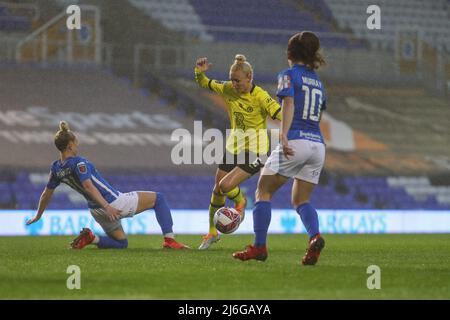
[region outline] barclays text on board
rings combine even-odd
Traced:
[[[370,234],[393,233],[450,233],[450,211],[406,210],[318,210],[321,233],[366,233]],[[26,227],[25,222],[34,215],[34,210],[0,210],[0,236],[55,235],[75,235],[84,227],[88,227],[98,233],[102,233],[101,229],[87,210],[47,210],[42,219],[34,224]],[[208,228],[208,212],[204,210],[172,210],[174,225],[174,231],[179,234],[203,234]],[[281,234],[296,233],[306,233],[299,217],[295,211],[287,209],[285,210],[273,210],[269,232]],[[153,211],[147,211],[130,218],[126,218],[122,220],[123,229],[129,234],[161,234]],[[235,233],[248,234],[253,232],[253,223],[251,214],[247,214],[247,217]]]

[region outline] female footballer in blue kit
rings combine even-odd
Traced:
[[[40,198],[36,216],[28,221],[27,225],[34,223],[40,219],[52,197],[54,190],[61,182],[66,184],[86,198],[90,212],[105,232],[107,236],[97,236],[89,228],[83,228],[79,236],[72,241],[71,245],[72,249],[81,249],[90,244],[94,244],[99,248],[112,248],[123,249],[128,247],[128,241],[119,219],[131,217],[146,210],[154,208],[157,220],[164,236],[163,248],[184,249],[189,247],[175,241],[172,229],[173,224],[170,210],[163,195],[157,192],[143,191],[137,191],[126,193],[122,193],[113,188],[99,173],[91,162],[84,158],[77,156],[78,150],[78,140],[65,121],[61,121],[59,130],[56,134],[54,140],[55,146],[60,152],[60,158],[52,163],[49,181]]]
[[[292,189],[292,204],[301,218],[310,238],[308,248],[302,259],[302,265],[316,265],[325,243],[319,232],[319,224],[317,212],[309,202],[310,196],[319,180],[320,173],[323,167],[325,159],[325,147],[319,124],[321,117],[321,113],[326,107],[326,102],[324,86],[315,71],[325,62],[319,53],[320,43],[318,38],[314,33],[305,31],[294,35],[290,38],[287,48],[287,56],[290,68],[280,73],[278,79],[278,90],[277,95],[282,102],[282,120],[280,134],[280,143],[268,159],[261,173],[258,183],[255,206],[253,211],[255,242],[244,250],[233,254],[234,258],[242,260],[254,259],[262,261],[267,259],[266,237],[271,218],[271,199],[276,191],[291,178],[295,178]]]

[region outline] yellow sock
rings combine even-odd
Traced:
[[[226,194],[228,198],[234,202],[236,204],[237,204],[243,201],[244,197],[243,193],[240,189],[238,185],[237,187],[236,187]]]
[[[209,233],[212,234],[217,234],[217,230],[214,225],[213,219],[214,215],[217,210],[225,205],[226,198],[225,195],[220,195],[213,192],[209,208]]]

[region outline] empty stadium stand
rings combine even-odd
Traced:
[[[374,2],[369,0],[325,0],[337,22],[338,26],[343,29],[350,29],[357,37],[365,38],[371,42],[374,47],[385,47],[389,49],[394,50],[396,43],[397,32],[402,31],[418,31],[432,44],[436,46],[445,46],[450,52],[450,3],[446,0],[423,1],[419,0],[400,0],[394,1],[386,0],[382,0]],[[368,30],[366,26],[366,20],[368,16],[366,13],[368,6],[376,3],[381,9],[381,22],[382,26],[381,30]]]
[[[161,21],[162,24],[169,29],[185,32],[190,35],[197,36],[203,40],[213,40],[212,36],[208,33],[199,16],[188,0],[149,1],[147,0],[129,0],[131,4],[142,10],[155,19]]]
[[[14,6],[12,9],[4,4],[0,3],[0,31],[13,32],[23,32],[30,31],[32,23],[30,17],[25,16],[14,13]]]
[[[170,29],[184,32],[189,35],[197,37],[202,40],[271,43],[285,43],[292,32],[299,30],[311,30],[321,33],[323,38],[322,45],[333,47],[344,47],[361,46],[360,42],[353,42],[348,39],[335,33],[331,23],[331,12],[324,2],[316,3],[310,1],[301,6],[287,2],[271,0],[235,0],[231,3],[224,0],[172,0],[168,1],[148,0],[128,0],[135,6],[141,9],[154,19],[161,21],[163,25]],[[313,8],[324,14],[313,15],[308,7]]]

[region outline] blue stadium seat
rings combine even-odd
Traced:
[[[319,184],[312,196],[311,201],[318,209],[374,209],[378,208],[391,209],[449,209],[445,205],[438,202],[435,195],[430,195],[424,200],[417,200],[402,187],[389,186],[385,177],[351,177],[337,178],[330,176],[326,185]],[[138,190],[150,190],[164,193],[172,209],[207,209],[209,204],[211,192],[214,181],[214,176],[140,175],[129,175],[120,174],[104,176],[114,186],[123,192]],[[36,185],[31,183],[28,173],[22,172],[17,174],[15,183],[0,182],[0,203],[16,201],[16,207],[24,209],[35,209],[38,203],[40,195],[46,184]],[[85,203],[73,203],[66,193],[55,193],[49,208],[58,209],[66,209],[85,208]],[[273,199],[273,208],[291,208],[291,191],[292,181],[280,188],[280,189]],[[254,176],[240,186],[253,202],[258,177]],[[334,188],[338,182],[347,187],[349,192],[340,193]]]
[[[270,32],[264,32],[264,30],[284,30],[288,31],[297,30],[311,30],[317,32],[322,32],[333,33],[332,20],[332,13],[324,1],[318,1],[312,0],[305,3],[306,6],[313,9],[322,19],[319,19],[311,13],[313,10],[302,10],[289,4],[278,1],[269,0],[247,1],[233,1],[233,6],[230,6],[226,1],[218,0],[203,1],[199,0],[189,0],[204,25],[208,26],[225,27],[248,28],[260,30],[260,35],[253,32],[246,32],[210,31],[216,40],[225,41],[267,43],[286,43],[288,35],[286,35],[286,39],[278,34],[275,35]],[[345,39],[332,35],[323,41],[323,46],[348,46],[351,44]]]

